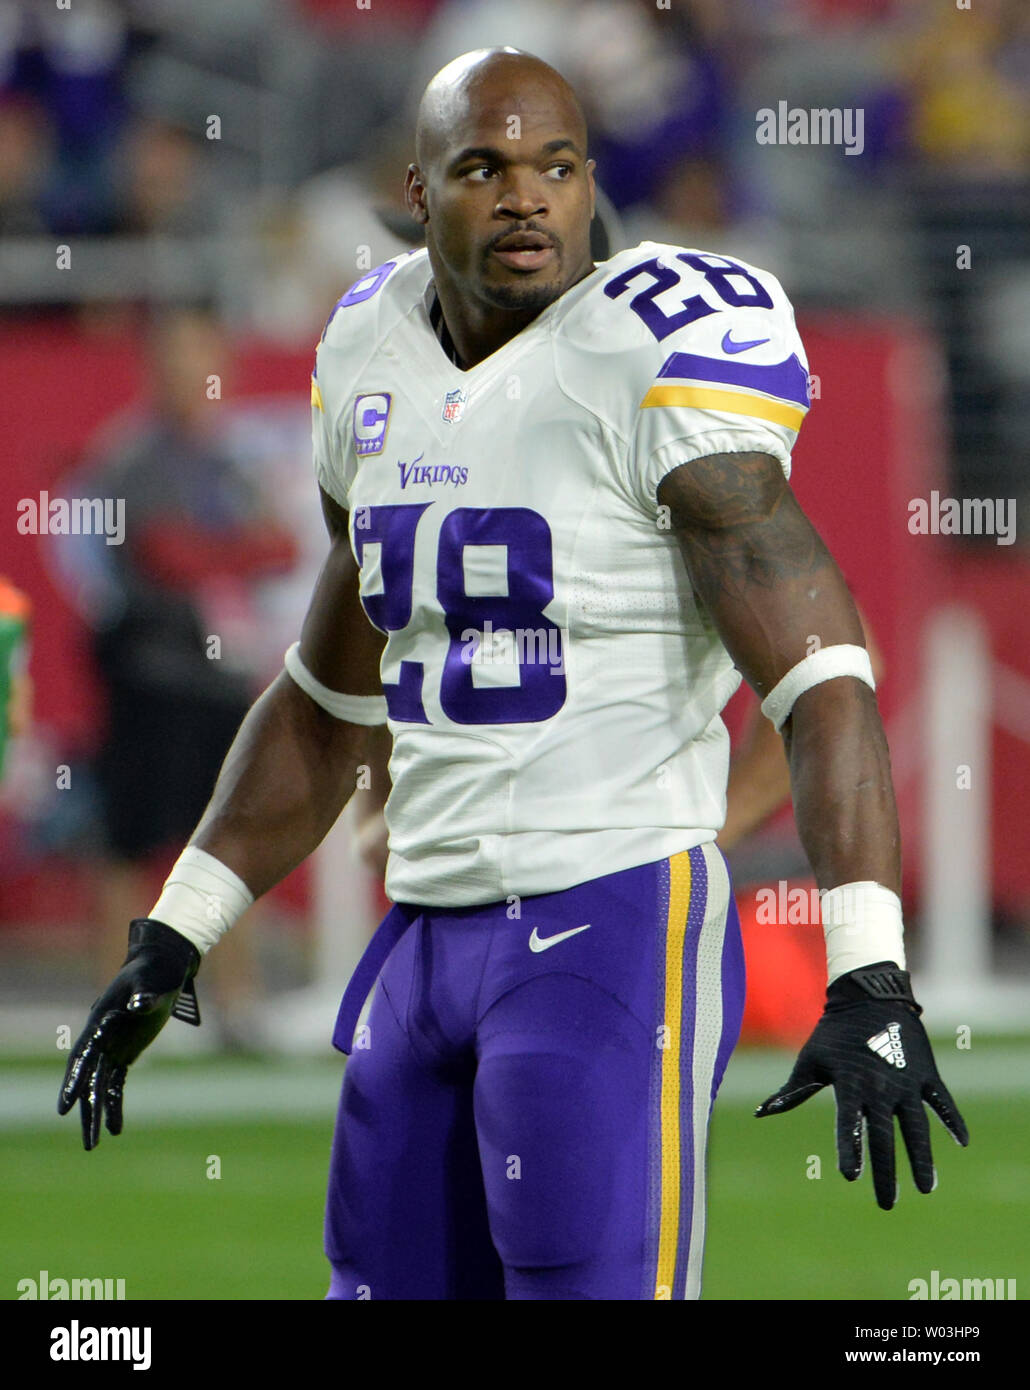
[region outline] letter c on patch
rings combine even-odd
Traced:
[[[384,447],[386,432],[391,405],[391,395],[383,393],[358,396],[355,402],[353,416],[353,433],[356,451],[359,457],[381,453]]]

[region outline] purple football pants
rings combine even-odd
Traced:
[[[333,1143],[324,1246],[333,1270],[329,1299],[679,1299],[700,1297],[705,1212],[705,1151],[710,1108],[740,1028],[745,986],[740,930],[724,859],[711,844],[614,874],[556,893],[460,910],[395,906],[379,930],[395,941],[356,1032],[353,1006],[342,1010],[335,1043],[349,1053]]]

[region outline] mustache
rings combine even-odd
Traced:
[[[490,253],[498,243],[514,235],[533,233],[546,239],[549,245],[560,251],[562,247],[562,242],[554,233],[532,222],[524,224],[509,225],[498,231],[484,247],[484,255]]]

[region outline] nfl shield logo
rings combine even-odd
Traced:
[[[458,388],[446,394],[441,418],[448,423],[456,423],[460,421],[469,398],[468,391]]]

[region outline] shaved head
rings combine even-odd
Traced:
[[[457,128],[476,121],[499,104],[506,119],[520,114],[528,99],[548,95],[554,106],[563,112],[568,128],[573,131],[585,156],[587,136],[586,122],[577,95],[558,71],[534,55],[506,46],[471,51],[451,61],[432,78],[423,93],[416,120],[415,143],[416,162],[425,172],[438,160]]]
[[[446,326],[463,362],[474,362],[493,351],[594,268],[590,253],[590,223],[594,213],[593,161],[587,158],[587,126],[577,96],[561,74],[534,55],[506,47],[474,50],[451,61],[431,79],[421,99],[416,122],[416,162],[409,166],[405,184],[408,210],[424,230],[436,290]]]

